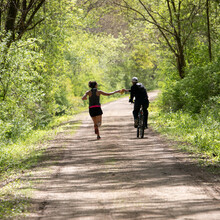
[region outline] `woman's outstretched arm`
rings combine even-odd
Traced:
[[[122,92],[131,92],[131,89],[122,89]]]
[[[107,93],[103,91],[99,90],[98,93],[104,95],[104,96],[108,96],[112,95],[116,93],[120,93],[120,90],[117,90],[113,92],[109,93]]]

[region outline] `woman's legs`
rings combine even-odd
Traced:
[[[93,117],[92,118],[94,124],[95,134],[97,134],[97,139],[100,139],[99,131],[98,127],[102,126],[101,125],[102,119],[102,115],[97,116]]]
[[[98,115],[100,116],[96,116],[96,118],[97,126],[100,127],[102,122],[102,115]]]

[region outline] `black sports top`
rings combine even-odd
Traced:
[[[89,107],[91,108],[96,107],[100,107],[101,106],[100,101],[100,96],[97,96],[96,94],[97,90],[98,89],[94,88],[92,89],[91,90],[92,94],[89,98]]]

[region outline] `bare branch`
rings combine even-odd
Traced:
[[[173,33],[166,29],[165,29],[158,24],[156,20],[152,15],[145,5],[144,6],[143,2],[140,0],[139,1],[144,8],[147,12],[150,17],[151,17],[154,22],[154,23],[158,28],[160,32],[166,41],[169,47],[174,54],[176,54],[176,52],[174,48],[172,46],[168,38],[164,32],[162,31],[166,31],[172,35],[174,35]]]
[[[171,9],[170,5],[170,1],[168,0],[166,0],[167,4],[170,17],[170,21],[173,27],[173,18]]]
[[[23,29],[23,31],[19,33],[19,37],[18,35],[17,40],[20,39],[21,39],[21,38],[26,30],[27,31],[34,29],[38,24],[39,24],[46,19],[44,18],[42,19],[37,22],[31,27]]]
[[[146,18],[146,16],[142,13],[136,9],[131,7],[127,2],[123,0],[124,2],[125,4],[126,2],[126,6],[124,5],[122,5],[118,3],[114,2],[114,4],[120,7],[128,9],[135,12],[141,16],[143,18],[138,20],[142,20],[143,21],[147,21],[147,22],[156,26],[162,30],[169,33],[169,34],[173,35],[174,34],[167,29],[158,24],[157,22],[151,14],[149,10],[147,8],[145,9],[148,13],[148,14],[152,16],[153,20],[152,18],[153,21],[150,20]],[[137,21],[138,19],[136,18]]]
[[[141,16],[142,16],[142,17],[146,22],[147,20],[147,18],[143,15],[145,14],[143,14],[139,11],[131,7],[128,3],[123,0],[126,5],[127,6],[118,3],[114,1],[114,4],[122,8],[130,9],[131,10],[135,12]]]
[[[22,5],[22,10],[25,11],[26,11],[27,5],[27,4],[26,0],[23,0]]]
[[[188,34],[185,39],[184,39],[182,44],[183,44],[184,47],[191,34],[193,30],[193,28],[191,28]]]
[[[198,12],[201,8],[201,0],[199,4],[199,5],[196,11],[196,7],[193,7],[193,8],[189,17],[190,18],[191,16],[191,20],[190,25],[191,27],[186,37],[183,41],[183,45],[185,45],[191,34],[193,30],[193,23],[194,19]]]
[[[32,14],[29,18],[26,24],[26,27],[28,27],[31,23],[35,15],[41,7],[45,1],[46,0],[41,0],[37,6],[36,7]]]
[[[177,12],[176,6],[174,0],[171,0],[172,5],[175,13]],[[181,1],[182,0],[179,0],[179,4],[177,5],[179,5],[178,10],[178,12],[180,12],[179,9],[180,9]]]
[[[29,4],[27,8],[27,10],[30,10],[35,2],[37,0],[30,0]]]

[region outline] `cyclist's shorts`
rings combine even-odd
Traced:
[[[89,108],[89,113],[91,117],[93,117],[98,116],[103,114],[101,107],[92,107],[94,108]]]

